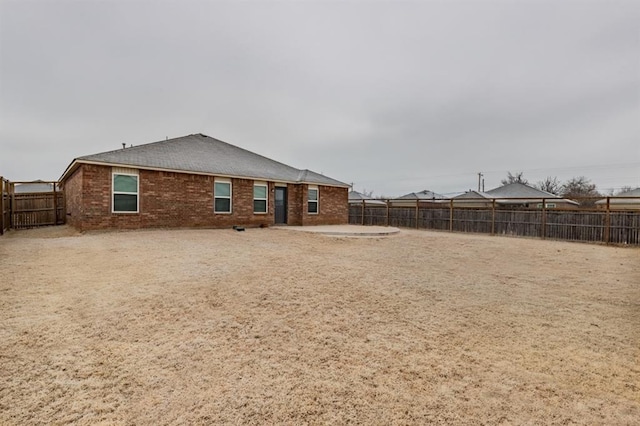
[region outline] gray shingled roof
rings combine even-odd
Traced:
[[[187,136],[90,155],[75,158],[74,162],[93,162],[143,168],[201,173],[224,176],[253,178],[274,181],[294,182],[349,187],[344,183],[309,170],[300,170],[219,140],[202,134],[193,134]],[[62,177],[70,171],[71,165]]]
[[[348,201],[351,203],[361,203],[365,200],[365,204],[372,205],[387,205],[384,201],[376,199],[372,199],[371,197],[368,197],[361,193],[353,190],[348,193]]]
[[[615,196],[619,197],[640,197],[640,187],[635,189],[634,189],[620,193]]]
[[[443,195],[427,190],[422,191],[409,193],[397,198],[398,199],[421,200],[431,200],[435,199],[439,200],[446,199]]]
[[[560,199],[561,197],[548,192],[537,189],[521,183],[511,183],[485,192],[484,194],[492,198],[553,198]]]
[[[634,189],[615,195],[615,197],[626,197],[624,198],[615,198],[609,199],[609,203],[617,205],[624,204],[640,204],[640,187],[635,189]],[[607,198],[596,201],[596,204],[606,204]]]
[[[572,200],[564,199],[560,196],[519,183],[511,183],[482,193],[482,195],[491,198],[506,200],[508,203],[510,200],[524,202],[538,201],[542,199],[554,199],[561,200],[564,202],[577,205],[578,203]]]
[[[485,192],[481,192],[473,190],[470,190],[466,192],[456,196],[452,198],[455,199],[479,199],[483,198],[487,199],[491,199],[491,196],[487,195]]]

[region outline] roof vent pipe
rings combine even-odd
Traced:
[[[126,143],[122,143],[122,149],[125,149],[126,147]]]

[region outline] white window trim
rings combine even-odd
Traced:
[[[222,179],[216,178],[215,180],[214,178],[213,195],[214,196],[213,209],[215,214],[232,214],[233,210],[233,203],[232,199],[233,193],[233,187],[231,179]],[[217,196],[215,192],[215,183],[225,183],[229,184],[229,196]],[[216,198],[225,199],[229,199],[229,211],[216,211]]]
[[[320,196],[319,192],[320,192],[318,187],[316,186],[310,186],[308,187],[307,202],[307,213],[310,215],[318,215],[320,211],[320,207],[319,200]],[[316,212],[309,212],[309,203],[313,203],[311,202],[315,202],[317,207],[316,208]],[[317,196],[316,200],[310,200],[309,198],[309,194],[311,190],[315,190]]]
[[[140,193],[139,189],[140,181],[139,174],[137,171],[129,170],[125,171],[121,169],[115,170],[112,170],[111,203],[111,212],[117,214],[134,214],[139,213]],[[136,211],[115,211],[115,195],[117,194],[132,195],[136,195]],[[115,176],[117,175],[136,176],[136,193],[119,191],[115,191]]]
[[[269,210],[268,195],[269,197],[269,187],[267,183],[265,182],[254,182],[254,191],[256,186],[260,186],[265,188],[265,198],[255,198],[255,192],[254,192],[253,199],[254,203],[257,199],[259,201],[265,200],[265,211],[263,212],[256,212],[255,209],[255,204],[254,204],[253,213],[255,214],[264,215],[268,214]]]

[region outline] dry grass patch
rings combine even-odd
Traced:
[[[0,240],[0,424],[66,423],[91,424],[331,423],[392,424],[634,424],[640,415],[640,250],[554,242],[412,231],[385,238],[339,238],[269,229],[148,231],[78,235],[67,228],[13,232]]]

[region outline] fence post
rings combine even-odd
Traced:
[[[365,224],[365,201],[363,198],[362,202],[362,206],[361,221],[361,225],[364,226]]]
[[[14,192],[15,188],[15,184],[11,182],[9,182],[9,199],[10,203],[9,222],[9,226],[10,228],[14,226],[14,213],[16,209],[15,194]]]
[[[611,226],[610,215],[610,197],[607,197],[606,202],[605,226],[604,233],[604,242],[608,245],[610,241],[610,230]]]
[[[492,236],[495,235],[495,220],[496,206],[496,202],[495,198],[493,199],[492,200],[492,215],[491,230],[491,234]]]
[[[418,229],[418,225],[419,207],[419,201],[420,200],[416,199],[415,217],[415,228]]]
[[[54,221],[54,226],[58,225],[58,213],[56,185],[55,181],[53,184],[53,195]]]
[[[543,240],[546,239],[546,200],[544,197],[542,200],[542,208],[541,227],[542,225],[541,233],[541,237]]]
[[[450,215],[449,222],[450,220],[449,227],[449,231],[452,232],[453,232],[453,199],[450,199]]]
[[[389,199],[387,199],[386,201],[385,199],[386,205],[386,226],[388,227],[390,224],[390,220],[389,203]]]

